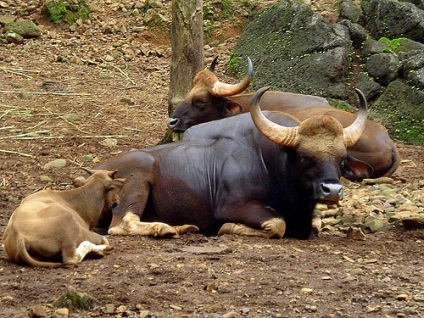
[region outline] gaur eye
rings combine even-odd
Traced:
[[[304,155],[300,155],[300,163],[303,167],[307,167],[313,164],[312,159],[308,156]]]
[[[204,101],[199,100],[195,100],[193,103],[196,109],[197,108],[198,110],[202,110],[204,109],[206,104],[205,103]]]

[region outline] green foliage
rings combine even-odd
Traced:
[[[72,24],[79,19],[87,19],[89,15],[90,9],[84,0],[52,0],[47,2],[46,2],[42,9],[43,15],[53,22],[64,22],[68,24]]]
[[[382,37],[377,41],[379,42],[383,44],[384,44],[383,52],[388,53],[393,53],[397,54],[402,52],[406,50],[406,47],[404,50],[403,45],[403,43],[408,39],[404,38],[396,38],[391,40],[386,37]]]
[[[345,101],[337,99],[327,98],[328,101],[331,106],[338,109],[349,112],[352,112],[352,108],[350,104]]]
[[[411,118],[408,116],[403,115],[396,121],[394,125],[395,127],[394,132],[395,138],[411,144],[424,144],[424,119],[419,120]],[[421,106],[424,107],[424,105]]]
[[[72,287],[69,287],[66,293],[57,300],[54,305],[57,307],[65,307],[71,310],[88,310],[94,307],[98,303],[95,299],[85,294],[79,293],[75,291]]]

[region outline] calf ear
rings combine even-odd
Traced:
[[[81,176],[76,178],[73,181],[73,186],[76,188],[78,188],[86,184],[87,181],[88,180]]]
[[[344,177],[351,180],[359,180],[372,177],[373,173],[373,168],[369,165],[368,164],[353,157],[349,156],[348,156],[346,165],[345,165],[343,170],[342,173],[343,177]]]
[[[237,103],[233,101],[229,100],[226,104],[225,108],[226,112],[226,117],[229,117],[242,113],[243,110],[241,106]]]
[[[120,179],[116,179],[109,181],[106,187],[107,191],[116,190],[116,192],[120,190],[123,186],[126,180],[121,178]]]

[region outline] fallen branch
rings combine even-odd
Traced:
[[[116,66],[111,64],[111,66],[118,70],[121,74],[122,75],[129,81],[130,81],[131,84],[136,85],[134,81],[130,78],[128,74],[126,73],[120,68]]]
[[[40,73],[40,71],[28,70],[23,69],[19,68],[12,68],[0,67],[0,70],[2,70],[6,72],[6,73],[10,73],[21,76],[27,78],[32,79],[33,77],[29,75],[22,73],[23,72]]]
[[[0,148],[0,152],[12,154],[16,154],[21,156],[35,158],[35,156],[30,154],[21,153],[21,152],[12,151],[1,149]]]
[[[8,94],[6,93],[14,94],[18,94],[25,93],[35,95],[47,95],[66,96],[90,96],[93,94],[87,93],[76,93],[58,92],[32,92],[14,91],[6,91],[0,90],[0,93],[3,93]]]
[[[58,117],[59,118],[63,120],[67,123],[73,126],[74,127],[79,131],[86,134],[91,132],[88,132],[81,129],[76,125],[68,120],[62,116],[55,113],[49,109],[45,107],[43,108],[48,111],[51,114]]]

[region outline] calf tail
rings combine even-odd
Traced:
[[[22,262],[26,263],[31,266],[36,267],[64,267],[63,263],[49,262],[47,262],[39,261],[33,258],[29,253],[26,246],[25,238],[19,235],[18,236],[16,241],[17,245],[17,251],[15,259],[16,262]]]

